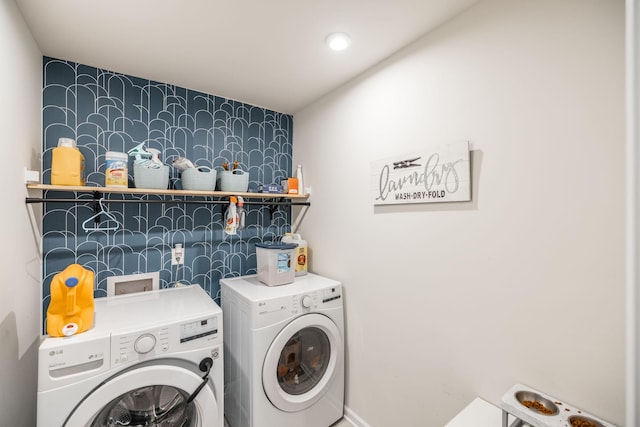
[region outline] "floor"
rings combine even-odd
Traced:
[[[353,425],[351,423],[344,419],[341,420],[329,427],[353,427]],[[229,427],[228,423],[227,422],[225,418],[225,427]]]

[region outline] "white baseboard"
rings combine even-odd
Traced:
[[[344,409],[344,418],[348,421],[355,427],[371,427],[366,421],[359,416],[352,410],[349,407],[345,406]]]

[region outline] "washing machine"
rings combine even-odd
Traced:
[[[190,286],[95,299],[95,327],[83,333],[63,338],[45,337],[39,348],[39,360],[37,406],[37,427],[121,426],[188,427],[192,426],[223,427],[223,321],[221,309],[201,287],[194,285]]]
[[[294,283],[270,287],[262,284],[255,275],[221,280],[221,302],[224,315],[225,387],[225,415],[230,427],[281,427],[285,426],[328,427],[343,417],[344,400],[344,331],[342,285],[336,281],[310,273],[296,278]]]

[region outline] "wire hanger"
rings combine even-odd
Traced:
[[[116,217],[110,213],[105,209],[101,198],[97,200],[100,210],[86,220],[82,223],[82,227],[85,232],[94,231],[110,231],[117,230],[120,226],[120,224]],[[115,225],[105,226],[97,226],[89,227],[87,224],[92,221],[96,224],[100,223],[104,224],[108,224],[110,222],[115,222]],[[101,221],[100,216],[105,215],[107,219],[105,221]]]

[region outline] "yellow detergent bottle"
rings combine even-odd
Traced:
[[[281,240],[284,243],[295,243],[298,245],[296,249],[295,264],[295,276],[299,276],[307,274],[308,270],[308,251],[307,242],[303,240],[300,234],[290,233],[285,233]]]
[[[51,300],[47,312],[47,335],[55,337],[62,337],[69,336],[83,332],[91,328],[93,324],[94,314],[94,296],[93,292],[94,282],[94,273],[77,264],[71,264],[61,272],[55,275],[52,281],[50,290]]]
[[[84,186],[85,182],[84,171],[85,173],[85,161],[84,157],[76,145],[75,140],[68,138],[59,138],[57,147],[53,149],[52,156],[51,181],[51,185]]]

